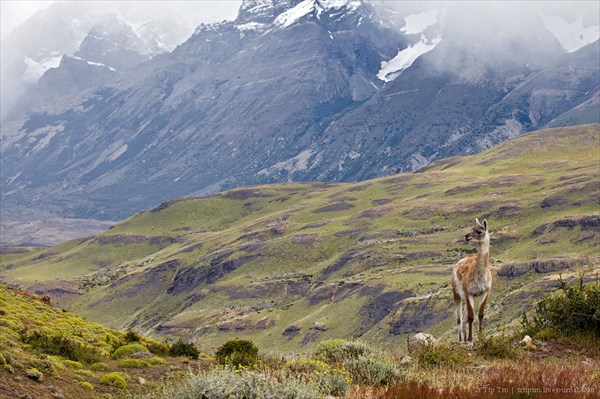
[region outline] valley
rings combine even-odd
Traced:
[[[1,254],[0,281],[52,297],[53,304],[120,330],[130,327],[157,339],[180,337],[193,340],[200,349],[209,353],[224,341],[238,337],[250,338],[269,354],[311,349],[327,338],[358,338],[390,348],[406,345],[407,336],[423,330],[442,338],[455,336],[449,283],[452,267],[459,258],[475,250],[462,239],[476,217],[486,218],[490,224],[494,285],[485,322],[491,332],[509,331],[544,292],[555,285],[559,276],[568,281],[585,271],[585,279],[597,280],[600,218],[598,214],[599,179],[598,166],[599,124],[545,130],[523,135],[478,155],[447,158],[420,170],[356,183],[289,183],[243,187],[208,197],[171,200],[114,225],[104,233],[25,253]]]

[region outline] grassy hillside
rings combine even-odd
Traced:
[[[357,337],[391,346],[405,345],[407,334],[424,330],[437,336],[453,334],[449,283],[452,267],[459,258],[475,249],[461,240],[476,218],[487,218],[492,232],[492,257],[494,264],[494,286],[485,320],[492,331],[510,325],[561,275],[568,278],[582,270],[593,276],[599,263],[600,124],[547,130],[524,135],[476,156],[444,159],[416,173],[401,174],[353,184],[297,183],[257,186],[228,191],[214,197],[175,200],[129,218],[103,234],[28,253],[1,255],[1,280],[48,295],[61,306],[112,327],[133,327],[150,335],[192,337],[200,348],[209,351],[229,338],[242,337],[252,339],[259,347],[275,352],[314,348],[317,342],[333,337]]]
[[[0,398],[61,398],[66,399],[118,397],[125,392],[141,393],[160,381],[167,372],[187,371],[191,364],[181,358],[165,356],[170,348],[165,344],[134,335],[132,340],[130,335],[86,320],[49,304],[47,297],[41,297],[27,291],[11,289],[0,284]],[[140,350],[150,356],[143,358],[128,358]],[[115,378],[115,372],[123,379]]]

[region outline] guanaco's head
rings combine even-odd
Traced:
[[[482,224],[476,217],[475,222],[475,227],[465,236],[465,240],[468,242],[472,241],[476,243],[481,244],[487,242],[489,243],[490,236],[488,230],[488,226],[487,221],[488,220],[484,219]]]

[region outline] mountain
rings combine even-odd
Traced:
[[[266,350],[280,352],[308,348],[324,338],[355,337],[391,345],[405,345],[407,334],[425,330],[437,335],[453,333],[454,320],[449,282],[451,269],[457,260],[474,249],[462,239],[476,217],[488,219],[492,235],[491,252],[494,286],[486,318],[489,330],[496,330],[520,318],[522,312],[534,305],[535,299],[554,284],[560,273],[565,280],[577,275],[578,268],[592,277],[598,265],[599,219],[597,214],[599,189],[598,162],[599,124],[539,131],[517,137],[478,155],[442,159],[417,172],[398,174],[358,183],[290,183],[239,188],[208,197],[172,200],[123,221],[102,234],[27,253],[1,255],[1,280],[51,297],[54,303],[100,322],[119,328],[132,326],[141,331],[162,336],[186,336],[207,347],[235,337],[248,337]]]
[[[48,71],[39,82],[65,82],[65,88],[48,84],[44,102],[32,104],[27,112],[4,123],[2,131],[1,201],[3,209],[51,208],[56,216],[116,220],[174,197],[214,194],[225,189],[251,184],[291,181],[354,181],[417,169],[443,157],[476,153],[523,133],[544,127],[599,122],[600,48],[586,36],[577,50],[569,52],[546,26],[540,14],[507,15],[488,26],[477,20],[481,13],[434,10],[409,15],[382,8],[379,2],[316,0],[247,0],[242,3],[236,20],[199,26],[190,38],[170,53],[160,54],[113,79],[102,61],[79,62],[66,58],[64,70],[73,76],[92,76],[105,84],[71,82]],[[69,94],[51,102],[53,91]],[[527,35],[518,31],[527,25]]]
[[[15,102],[35,84],[44,73],[59,67],[64,55],[73,56],[77,51],[85,53],[92,45],[97,52],[100,48],[93,38],[98,36],[108,46],[128,44],[141,57],[138,62],[160,53],[170,51],[187,38],[189,28],[188,21],[177,20],[169,15],[149,20],[140,15],[123,12],[124,5],[102,2],[55,2],[48,7],[38,12],[2,41],[2,61],[1,66],[2,76],[2,121],[22,110],[13,108]],[[111,57],[114,64],[127,63],[133,67],[131,55],[115,51],[111,48],[106,48],[107,54],[101,57]],[[123,43],[121,38],[108,44],[107,40],[114,39],[116,31],[127,30],[129,43]],[[106,84],[105,80],[96,82],[95,86]],[[106,34],[112,30],[113,38]],[[103,62],[92,59],[88,61]],[[80,54],[84,59],[86,54]]]

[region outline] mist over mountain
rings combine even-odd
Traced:
[[[200,25],[189,39],[170,52],[159,54],[134,30],[115,23],[96,25],[56,67],[48,70],[19,98],[2,127],[2,210],[35,207],[51,208],[56,215],[116,220],[174,197],[209,194],[228,188],[257,183],[291,181],[355,181],[418,168],[446,156],[476,153],[523,133],[545,127],[599,122],[600,53],[597,20],[583,7],[573,6],[566,17],[552,7],[467,3],[455,7],[437,3],[406,3],[326,0],[244,0],[234,21]]]

